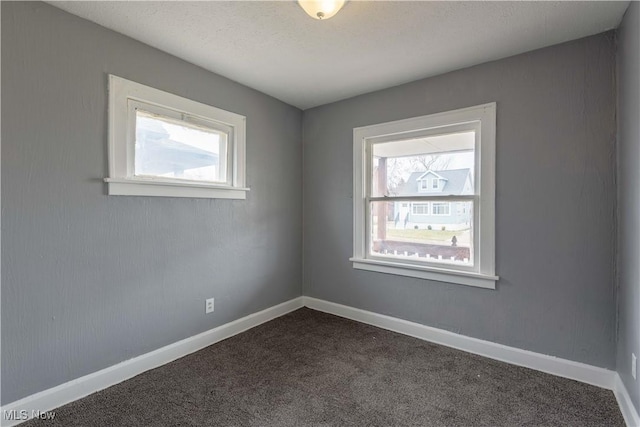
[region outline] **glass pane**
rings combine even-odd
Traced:
[[[135,176],[142,176],[163,177],[197,181],[218,182],[227,182],[226,164],[227,150],[227,136],[224,132],[138,110],[136,115]]]
[[[474,164],[475,130],[432,136],[373,144],[372,197],[391,196],[468,195],[474,194]]]
[[[374,255],[427,263],[437,263],[473,266],[473,201],[421,202],[396,201],[398,202],[371,202],[371,225],[370,254]]]

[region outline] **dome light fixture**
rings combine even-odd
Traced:
[[[298,0],[298,3],[306,13],[314,19],[323,20],[331,18],[343,7],[345,0]]]

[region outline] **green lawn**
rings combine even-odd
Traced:
[[[452,231],[448,230],[442,231],[442,230],[412,229],[387,229],[387,238],[391,238],[393,237],[407,239],[427,240],[436,241],[445,241],[450,242],[454,234],[459,240],[461,235],[468,234],[468,230],[464,230]]]

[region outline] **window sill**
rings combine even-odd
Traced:
[[[441,268],[429,267],[402,263],[368,259],[356,258],[350,258],[353,264],[353,268],[363,270],[411,277],[431,280],[452,283],[488,289],[495,289],[495,284],[499,277],[497,276],[478,273],[460,271]]]
[[[108,195],[141,196],[164,197],[200,198],[223,199],[235,199],[242,200],[246,199],[246,194],[249,190],[248,188],[228,187],[213,186],[201,183],[149,181],[141,180],[106,178],[103,180],[107,183],[108,191]]]

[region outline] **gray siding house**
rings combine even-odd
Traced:
[[[430,225],[438,229],[444,226],[448,229],[455,230],[469,228],[470,212],[471,206],[469,202],[423,201],[394,202],[394,210],[395,214],[394,221],[397,228],[426,228]],[[406,181],[397,188],[398,196],[439,195],[468,195],[473,194],[472,172],[468,169],[463,169],[417,172],[412,173]]]

